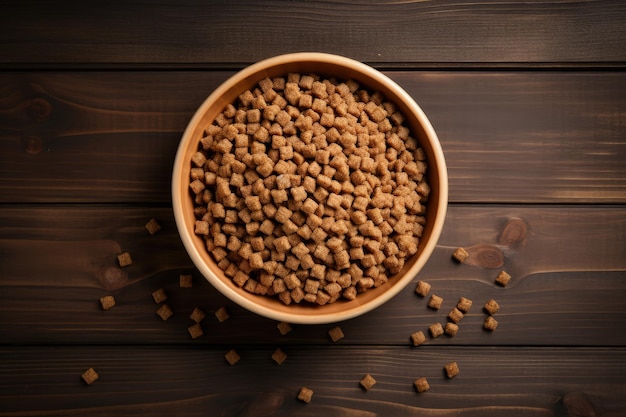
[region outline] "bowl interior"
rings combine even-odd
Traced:
[[[235,302],[256,313],[273,319],[295,323],[313,324],[341,321],[364,313],[382,304],[398,292],[412,280],[423,266],[433,250],[442,228],[447,206],[447,175],[444,158],[437,136],[422,111],[407,93],[381,73],[366,65],[350,59],[326,54],[300,53],[281,56],[262,61],[237,73],[214,91],[200,107],[190,122],[181,141],[175,163],[172,183],[174,211],[181,238],[193,262],[200,271],[216,288]],[[352,301],[341,300],[322,306],[296,304],[286,305],[276,298],[252,294],[236,286],[217,265],[206,250],[203,239],[194,233],[195,217],[193,211],[193,202],[189,192],[191,160],[205,129],[224,108],[228,104],[233,103],[242,92],[253,87],[265,77],[286,76],[289,72],[314,73],[331,78],[344,79],[353,79],[369,90],[382,92],[387,100],[395,103],[405,116],[405,123],[410,127],[412,136],[416,138],[425,152],[428,166],[426,178],[431,188],[431,192],[427,206],[426,222],[416,255],[409,259],[401,272],[390,278],[387,284],[360,294]]]

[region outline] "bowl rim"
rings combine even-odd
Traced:
[[[437,134],[422,109],[408,93],[395,82],[381,72],[366,64],[344,56],[319,52],[297,52],[274,56],[254,63],[237,72],[222,83],[204,100],[186,126],[178,146],[173,166],[171,187],[172,197],[172,204],[176,225],[183,244],[194,265],[204,277],[220,292],[232,301],[250,311],[266,318],[297,324],[321,324],[344,321],[359,316],[377,308],[391,299],[407,286],[417,275],[429,259],[440,237],[446,215],[448,202],[448,178],[445,158]],[[437,207],[437,211],[432,221],[430,236],[420,251],[414,264],[391,286],[376,297],[364,303],[357,303],[351,308],[339,312],[333,311],[325,314],[322,309],[314,314],[299,314],[295,312],[277,311],[262,304],[256,303],[228,286],[207,266],[193,241],[192,232],[186,227],[183,206],[180,196],[189,191],[182,190],[181,179],[184,164],[191,163],[184,157],[193,137],[195,128],[209,108],[227,91],[249,76],[256,74],[268,67],[299,61],[311,61],[350,68],[382,85],[399,99],[414,113],[426,136],[437,163],[428,165],[428,170],[436,166],[436,173],[430,173],[438,178],[438,186],[437,200],[431,202],[430,197],[428,205]],[[320,307],[311,305],[312,310]]]

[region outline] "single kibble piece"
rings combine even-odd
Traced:
[[[419,281],[416,286],[415,291],[420,296],[424,297],[430,292],[431,286],[430,284],[424,281]]]
[[[503,287],[507,286],[511,278],[510,274],[509,274],[505,271],[501,271],[498,275],[495,281],[497,284]]]
[[[460,311],[465,314],[468,313],[472,305],[472,301],[470,299],[463,297],[461,297],[458,302],[456,308]]]
[[[98,379],[99,377],[98,373],[92,368],[88,368],[81,376],[82,378],[87,385],[90,385]]]
[[[240,357],[238,353],[233,349],[232,349],[224,355],[226,360],[231,366],[236,364],[240,359]]]
[[[225,321],[229,319],[230,317],[228,310],[227,311],[226,307],[220,307],[217,311],[216,309],[215,315],[218,320],[220,323]]]
[[[428,307],[435,310],[438,310],[441,306],[443,302],[443,298],[433,294],[430,298],[428,302]]]
[[[485,303],[484,308],[485,311],[491,315],[493,315],[497,313],[500,307],[498,303],[493,299],[490,299],[489,301]]]
[[[447,364],[446,364],[444,369],[445,369],[446,376],[449,378],[452,378],[459,374],[459,368],[457,362],[451,362]]]
[[[159,315],[164,321],[170,318],[173,314],[173,312],[170,307],[166,304],[162,304],[157,311],[157,315]]]
[[[112,296],[108,295],[100,298],[100,302],[103,310],[107,310],[115,306],[116,302],[115,303],[115,298]]]
[[[193,279],[191,274],[181,274],[179,277],[179,286],[182,288],[191,288],[193,284]]]
[[[418,331],[413,333],[412,333],[410,337],[413,344],[413,346],[418,346],[422,344],[426,341],[425,335],[424,335],[423,331]]]
[[[164,301],[168,298],[163,288],[160,288],[152,293],[152,295],[154,302],[158,304]]]
[[[280,365],[286,360],[287,356],[280,348],[277,348],[272,355],[272,359],[279,365]]]
[[[195,324],[189,327],[188,326],[188,331],[192,338],[193,339],[195,339],[203,335],[203,331],[201,326],[199,323],[195,323]]]
[[[118,262],[120,267],[124,267],[128,266],[132,264],[132,260],[131,256],[129,252],[123,252],[117,256]]]
[[[440,323],[436,323],[429,326],[429,331],[432,337],[436,338],[440,336],[444,333],[444,329]]]
[[[301,387],[297,397],[300,400],[306,403],[310,402],[314,393],[314,391],[306,387]]]
[[[376,381],[370,374],[366,374],[364,378],[360,381],[361,386],[366,390],[370,390],[376,383]]]
[[[448,315],[448,319],[455,324],[460,322],[463,318],[464,314],[456,307],[452,309]]]
[[[498,324],[497,320],[492,316],[489,316],[485,319],[483,327],[487,330],[492,331],[493,331],[497,328]]]
[[[283,336],[289,333],[293,330],[292,326],[288,323],[285,322],[281,322],[277,324],[277,327],[279,331]]]
[[[459,327],[457,324],[448,322],[450,323],[446,323],[445,329],[444,330],[446,334],[452,337],[456,335],[458,331]]]
[[[452,256],[454,259],[460,263],[462,263],[467,259],[469,255],[467,251],[464,248],[460,247],[455,250],[455,251]]]
[[[205,317],[205,313],[197,307],[195,307],[189,318],[197,323],[200,323]]]
[[[333,342],[336,342],[345,337],[342,329],[338,326],[329,330],[328,334]]]
[[[161,226],[156,219],[152,218],[153,219],[149,220],[145,227],[148,231],[150,235],[154,235],[156,233],[161,229]]]
[[[422,377],[414,381],[414,385],[417,391],[417,392],[421,393],[426,391],[430,389],[429,383],[428,382],[426,378]]]

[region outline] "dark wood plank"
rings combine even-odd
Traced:
[[[0,341],[15,344],[63,344],[74,343],[105,344],[155,344],[159,343],[213,345],[228,343],[255,345],[279,343],[298,344],[326,344],[329,339],[327,331],[335,325],[297,326],[286,338],[280,335],[273,320],[261,318],[233,305],[196,272],[180,242],[169,208],[102,206],[39,206],[5,207],[0,214]],[[436,322],[445,323],[447,314],[462,295],[476,303],[460,324],[460,331],[454,338],[442,337],[427,342],[432,345],[532,345],[625,346],[626,334],[618,330],[626,328],[624,298],[626,289],[626,211],[625,207],[527,206],[482,207],[452,205],[439,244],[423,271],[396,298],[363,317],[340,323],[346,335],[341,344],[409,345],[409,335]],[[434,293],[445,298],[440,312],[431,311],[413,291],[419,278],[432,283]],[[491,334],[483,330],[483,304],[492,297],[501,304],[498,329]],[[157,315],[151,292],[164,287],[175,315],[164,323]],[[194,306],[206,312],[203,336],[193,341],[187,331]],[[458,246],[466,247],[471,255],[466,264],[458,265],[450,256]],[[493,281],[501,269],[509,271],[513,278],[506,288],[497,287]],[[115,295],[118,304],[112,310],[102,311],[98,299],[107,294]],[[129,250],[134,262],[123,270],[116,265],[116,254]],[[179,288],[179,274],[191,273],[195,279],[194,289]],[[163,226],[157,234],[149,235],[143,225],[154,216]],[[225,305],[232,315],[228,321],[219,324],[212,312]]]
[[[322,350],[305,346],[284,348],[288,358],[279,367],[270,358],[276,347],[249,348],[230,345],[211,349],[198,349],[181,347],[127,347],[71,346],[54,348],[6,347],[0,349],[0,416],[156,415],[206,415],[207,410],[218,416],[342,416],[361,417],[377,415],[432,416],[566,416],[568,410],[585,405],[596,414],[569,414],[615,416],[626,413],[626,383],[623,376],[626,353],[625,349],[579,348],[464,348],[424,347],[417,350],[406,348],[363,348],[330,346]],[[90,386],[85,386],[79,375],[92,366],[101,377]],[[457,361],[460,372],[454,379],[446,379],[443,370],[445,363]],[[307,405],[296,399],[302,385],[314,390],[312,401]],[[413,386],[413,380],[426,376],[431,387],[429,391],[418,394]],[[223,356],[231,347],[236,349],[242,359],[233,366],[227,364]],[[367,392],[358,383],[368,373],[376,379],[376,385]]]
[[[475,202],[626,203],[626,125],[622,116],[626,110],[626,74],[619,72],[400,72],[387,73],[413,96],[429,117],[440,137],[449,168],[451,202]],[[197,107],[219,83],[233,72],[174,72],[96,72],[0,73],[0,202],[169,202],[171,166],[183,130]]]
[[[563,2],[541,1],[524,3],[451,1],[429,2],[368,2],[357,4],[347,1],[317,2],[253,1],[223,2],[186,1],[182,3],[127,1],[77,6],[75,2],[5,1],[1,18],[0,63],[34,67],[58,64],[68,66],[84,64],[171,64],[204,65],[249,63],[269,56],[288,52],[308,50],[338,53],[373,63],[392,63],[396,65],[420,63],[520,63],[550,63],[556,65],[566,62],[603,64],[626,61],[626,31],[622,22],[626,16],[626,6],[620,0],[586,1]]]

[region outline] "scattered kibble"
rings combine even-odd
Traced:
[[[424,297],[430,292],[431,286],[430,284],[424,281],[419,281],[415,289],[415,293],[423,297]]]
[[[455,308],[454,308],[450,311],[448,315],[448,319],[453,323],[458,323],[463,319],[464,315],[456,306]]]
[[[459,246],[454,252],[452,256],[454,259],[460,263],[462,263],[469,257],[469,253],[463,248]]]
[[[413,333],[412,333],[410,337],[413,344],[413,346],[418,346],[422,344],[426,341],[425,335],[424,335],[423,331],[418,331]]]
[[[156,313],[160,316],[162,320],[166,320],[170,318],[173,314],[173,312],[170,307],[166,304],[162,304],[159,308]]]
[[[108,295],[100,298],[100,302],[103,310],[107,310],[115,306],[116,302],[114,297],[110,295]]]
[[[117,256],[118,262],[120,267],[125,267],[131,265],[133,261],[129,252],[124,252],[118,255]]]
[[[438,310],[441,306],[443,302],[443,298],[433,294],[430,298],[428,302],[428,307],[435,310]]]
[[[226,353],[225,356],[226,361],[231,365],[231,366],[236,364],[240,359],[240,357],[236,350],[232,349]]]
[[[226,307],[221,306],[219,309],[215,311],[215,315],[217,319],[220,323],[225,321],[229,319],[230,315]]]
[[[99,377],[98,373],[92,368],[88,368],[81,376],[82,378],[87,385],[90,385],[96,381]]]
[[[497,328],[498,324],[497,320],[492,316],[489,316],[485,319],[483,327],[487,330],[489,331],[493,331]]]
[[[447,364],[444,367],[446,375],[448,378],[452,378],[459,374],[459,368],[457,362],[451,362]]]
[[[297,397],[300,400],[306,403],[309,403],[312,399],[312,397],[314,393],[314,391],[306,387],[301,387]]]
[[[196,322],[196,323],[200,323],[205,318],[205,314],[202,310],[197,307],[195,307],[190,316],[190,319]]]
[[[203,330],[200,324],[196,323],[189,327],[188,326],[188,331],[192,338],[193,339],[195,339],[203,335]]]
[[[500,272],[496,278],[495,282],[499,285],[503,287],[507,286],[512,276],[505,271],[500,271]]]
[[[490,299],[490,300],[486,302],[484,306],[484,310],[491,315],[492,315],[496,314],[499,310],[500,307],[498,303],[494,299]]]
[[[281,350],[283,349],[278,348],[273,352],[272,357],[272,359],[279,365],[280,365],[286,360],[287,356],[284,351]]]
[[[342,330],[339,326],[329,329],[328,333],[330,337],[333,342],[336,342],[344,338],[344,334]]]
[[[360,385],[366,390],[370,390],[376,383],[376,381],[370,374],[366,374],[362,380],[360,381]]]
[[[145,226],[151,236],[158,232],[161,228],[161,226],[156,219],[152,218],[148,222]]]
[[[417,379],[414,381],[414,385],[417,391],[417,392],[421,393],[429,390],[430,386],[426,378],[422,376],[422,378]]]
[[[454,323],[448,322],[445,327],[444,330],[445,333],[450,336],[453,337],[457,334],[459,327],[458,325]]]
[[[159,304],[168,299],[168,298],[163,288],[160,288],[152,293],[152,295],[153,299],[156,304]]]
[[[465,314],[467,314],[471,308],[473,302],[469,299],[464,297],[461,297],[458,302],[456,308],[460,311]]]
[[[293,330],[292,326],[288,323],[285,322],[281,322],[277,324],[277,327],[279,331],[283,336],[289,333]]]
[[[436,338],[444,334],[444,330],[441,324],[439,323],[435,323],[429,326],[429,331],[432,337]]]
[[[182,288],[191,288],[193,285],[193,279],[191,274],[180,274],[179,279],[179,286]]]

